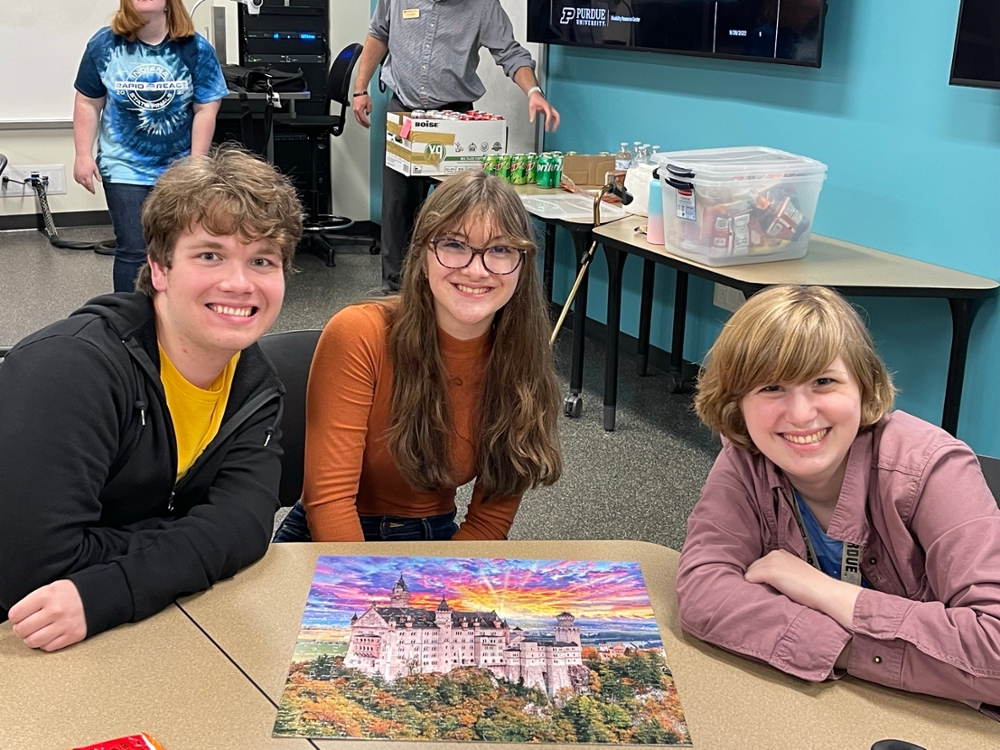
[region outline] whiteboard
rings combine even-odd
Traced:
[[[119,6],[119,0],[0,0],[0,49],[3,57],[0,66],[0,123],[36,123],[48,121],[71,121],[75,92],[73,85],[87,42],[102,26],[108,25],[111,15]]]
[[[505,76],[501,67],[497,65],[488,50],[484,48],[480,50],[480,62],[477,71],[486,88],[486,93],[475,105],[477,109],[503,115],[507,119],[508,131],[508,152],[513,153],[537,152],[536,126],[528,122],[527,100],[520,88],[510,79]],[[536,75],[544,89],[544,59],[545,45],[527,42],[527,3],[523,0],[500,0],[502,6],[510,18],[513,25],[515,38],[529,52],[536,63]]]

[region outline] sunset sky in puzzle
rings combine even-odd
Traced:
[[[452,610],[496,612],[512,626],[550,627],[556,615],[567,610],[577,618],[577,624],[586,627],[625,627],[631,630],[655,630],[656,626],[639,565],[634,562],[523,560],[475,558],[388,557],[370,556],[320,556],[303,619],[303,626],[346,627],[352,615],[363,613],[374,599],[379,606],[388,606],[391,589],[402,574],[411,595],[409,606],[434,610],[444,596]]]

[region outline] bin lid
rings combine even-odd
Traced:
[[[767,147],[735,147],[679,151],[659,153],[652,156],[653,161],[664,168],[669,165],[675,168],[672,172],[682,179],[687,179],[697,184],[707,182],[717,182],[775,177],[792,178],[825,179],[827,168],[825,164],[810,158]],[[692,174],[677,174],[685,171]]]

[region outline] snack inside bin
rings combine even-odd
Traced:
[[[742,147],[671,152],[654,155],[663,189],[665,247],[669,251],[712,266],[730,265],[801,258],[806,252],[820,192],[826,176],[826,165],[813,159],[766,147]]]

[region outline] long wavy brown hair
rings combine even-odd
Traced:
[[[110,26],[114,32],[132,42],[136,40],[138,32],[146,25],[145,19],[135,10],[132,0],[120,0],[120,7],[112,16]],[[167,0],[165,5],[168,34],[171,39],[178,40],[193,36],[195,32],[194,24],[182,0]]]
[[[389,351],[393,364],[393,398],[386,444],[402,474],[413,488],[423,490],[454,486],[448,450],[454,434],[447,392],[448,379],[439,347],[434,302],[426,271],[432,238],[468,226],[469,221],[485,221],[510,245],[526,252],[511,300],[495,314],[492,329],[492,344],[480,405],[480,424],[477,434],[477,483],[482,489],[484,499],[518,495],[530,488],[554,483],[563,471],[558,432],[560,394],[549,341],[551,328],[536,261],[537,250],[531,221],[518,196],[507,183],[477,170],[451,177],[434,190],[419,213],[403,268],[399,304],[389,307]]]

